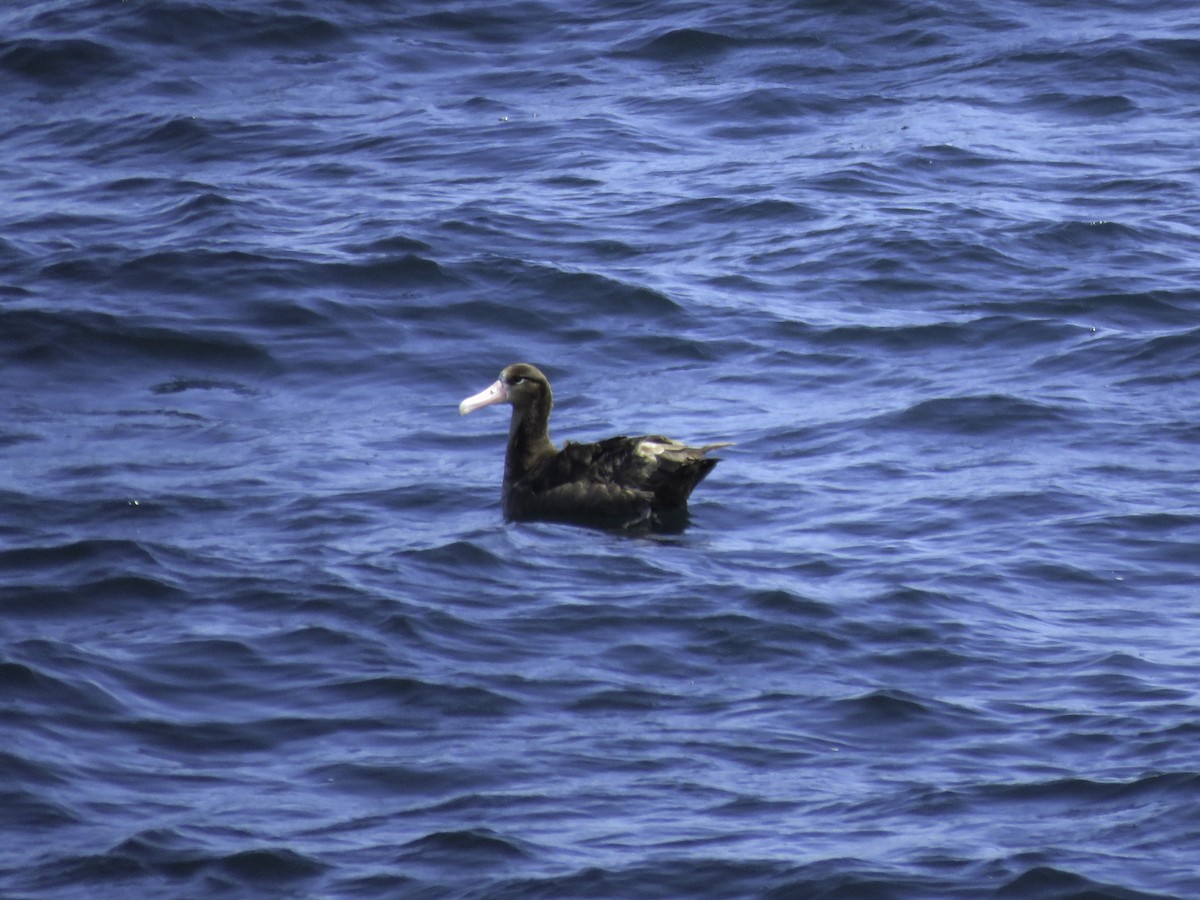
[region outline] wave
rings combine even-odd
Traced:
[[[876,425],[888,428],[926,430],[955,433],[963,435],[983,435],[1001,432],[1017,434],[1039,431],[1056,431],[1072,418],[1071,414],[1060,405],[1035,401],[1004,394],[986,394],[970,396],[934,398],[920,401],[897,413],[887,414],[875,420]]]
[[[1161,384],[1186,383],[1200,379],[1200,328],[1164,334],[1132,334],[1124,331],[1108,332],[1046,356],[1035,364],[1047,371],[1106,372],[1120,378],[1122,384],[1131,386]],[[1134,310],[1133,315],[1140,318],[1148,314],[1149,310]]]
[[[464,269],[467,273],[491,282],[499,282],[508,293],[490,301],[493,313],[483,321],[495,321],[499,324],[512,314],[512,305],[507,295],[520,296],[527,311],[547,315],[606,316],[616,318],[635,315],[642,319],[669,320],[680,313],[680,304],[665,294],[652,288],[596,272],[572,270],[534,261],[501,257],[495,257],[473,263]]]
[[[260,48],[272,51],[326,49],[342,44],[346,39],[346,32],[332,18],[303,12],[282,11],[278,9],[255,9],[228,3],[196,4],[184,2],[157,2],[134,10],[110,27],[112,33],[125,39],[150,45],[186,48],[207,54],[226,55],[236,48]]]
[[[52,312],[37,309],[21,310],[0,310],[0,344],[9,358],[31,366],[69,366],[92,367],[106,363],[121,365],[133,358],[166,362],[186,361],[189,366],[198,365],[247,370],[273,370],[275,363],[271,353],[234,331],[202,330],[192,325],[174,328],[159,324],[134,323],[120,316],[86,311]]]
[[[670,30],[649,40],[620,51],[622,55],[660,62],[687,62],[709,59],[737,46],[740,42],[734,38],[712,31],[690,28]]]
[[[1115,883],[1098,881],[1072,871],[1051,866],[1035,866],[1026,870],[1000,887],[993,896],[1001,900],[1008,898],[1015,900],[1055,900],[1080,897],[1093,897],[1100,900],[1165,900],[1164,895],[1157,893],[1149,893],[1132,890]]]
[[[72,89],[127,77],[135,67],[109,45],[92,40],[80,38],[46,39],[25,38],[0,42],[0,71],[25,78],[40,85],[61,89]]]
[[[1058,92],[1048,92],[1030,98],[1026,104],[1061,113],[1090,117],[1106,117],[1130,115],[1138,111],[1138,105],[1131,99],[1123,95],[1075,95]]]
[[[432,833],[404,844],[400,848],[402,855],[423,863],[430,861],[431,857],[451,857],[465,861],[470,860],[472,864],[505,859],[525,859],[529,854],[520,843],[488,829],[475,829]]]
[[[238,893],[245,890],[293,892],[330,868],[317,858],[299,853],[287,847],[261,847],[224,854],[198,843],[177,829],[160,828],[142,831],[106,851],[85,855],[68,855],[25,880],[24,890],[50,890],[88,884],[90,893],[98,897],[118,896],[131,885],[151,883],[171,892],[214,891]]]
[[[1156,798],[1195,799],[1200,792],[1200,772],[1175,772],[1171,773],[1153,773],[1128,781],[1102,781],[1084,778],[1068,778],[987,786],[979,789],[980,794],[992,800],[1068,804],[1090,803],[1099,807],[1110,804],[1121,808],[1134,801],[1142,802]]]

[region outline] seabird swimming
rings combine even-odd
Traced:
[[[502,491],[503,512],[508,519],[572,519],[618,523],[657,522],[665,516],[684,511],[690,494],[720,460],[705,454],[730,444],[721,443],[692,447],[662,436],[614,437],[594,443],[567,442],[559,451],[548,437],[548,422],[554,399],[547,377],[534,366],[520,362],[506,367],[493,385],[461,402],[459,409],[461,416],[492,404],[509,403],[512,407]]]

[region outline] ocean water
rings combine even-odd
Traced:
[[[1185,898],[1200,896],[1200,219],[1200,19],[1192,3],[909,0],[713,3],[36,0],[0,13],[0,897]],[[507,416],[491,408],[460,420],[455,406],[515,360],[542,366],[557,391],[551,436],[583,440],[646,431],[698,442],[737,441],[694,497],[683,533],[641,535],[502,520],[498,494]]]

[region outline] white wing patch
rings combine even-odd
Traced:
[[[709,451],[733,445],[731,442],[709,444],[698,447],[691,446],[670,439],[657,436],[639,441],[635,446],[635,453],[648,461],[654,461],[661,457],[680,463],[701,458]]]
[[[642,440],[636,445],[635,452],[640,456],[648,460],[654,460],[665,452],[672,450],[678,451],[686,449],[685,445],[679,443],[674,441]]]

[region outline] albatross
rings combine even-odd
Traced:
[[[523,362],[507,366],[491,386],[459,403],[460,416],[493,404],[510,403],[512,408],[502,488],[502,504],[506,518],[514,520],[535,519],[596,521],[617,524],[658,523],[684,512],[690,494],[720,460],[706,455],[730,443],[717,443],[694,447],[659,435],[613,437],[593,443],[566,442],[560,451],[548,437],[548,422],[554,399],[548,379],[537,367]]]

